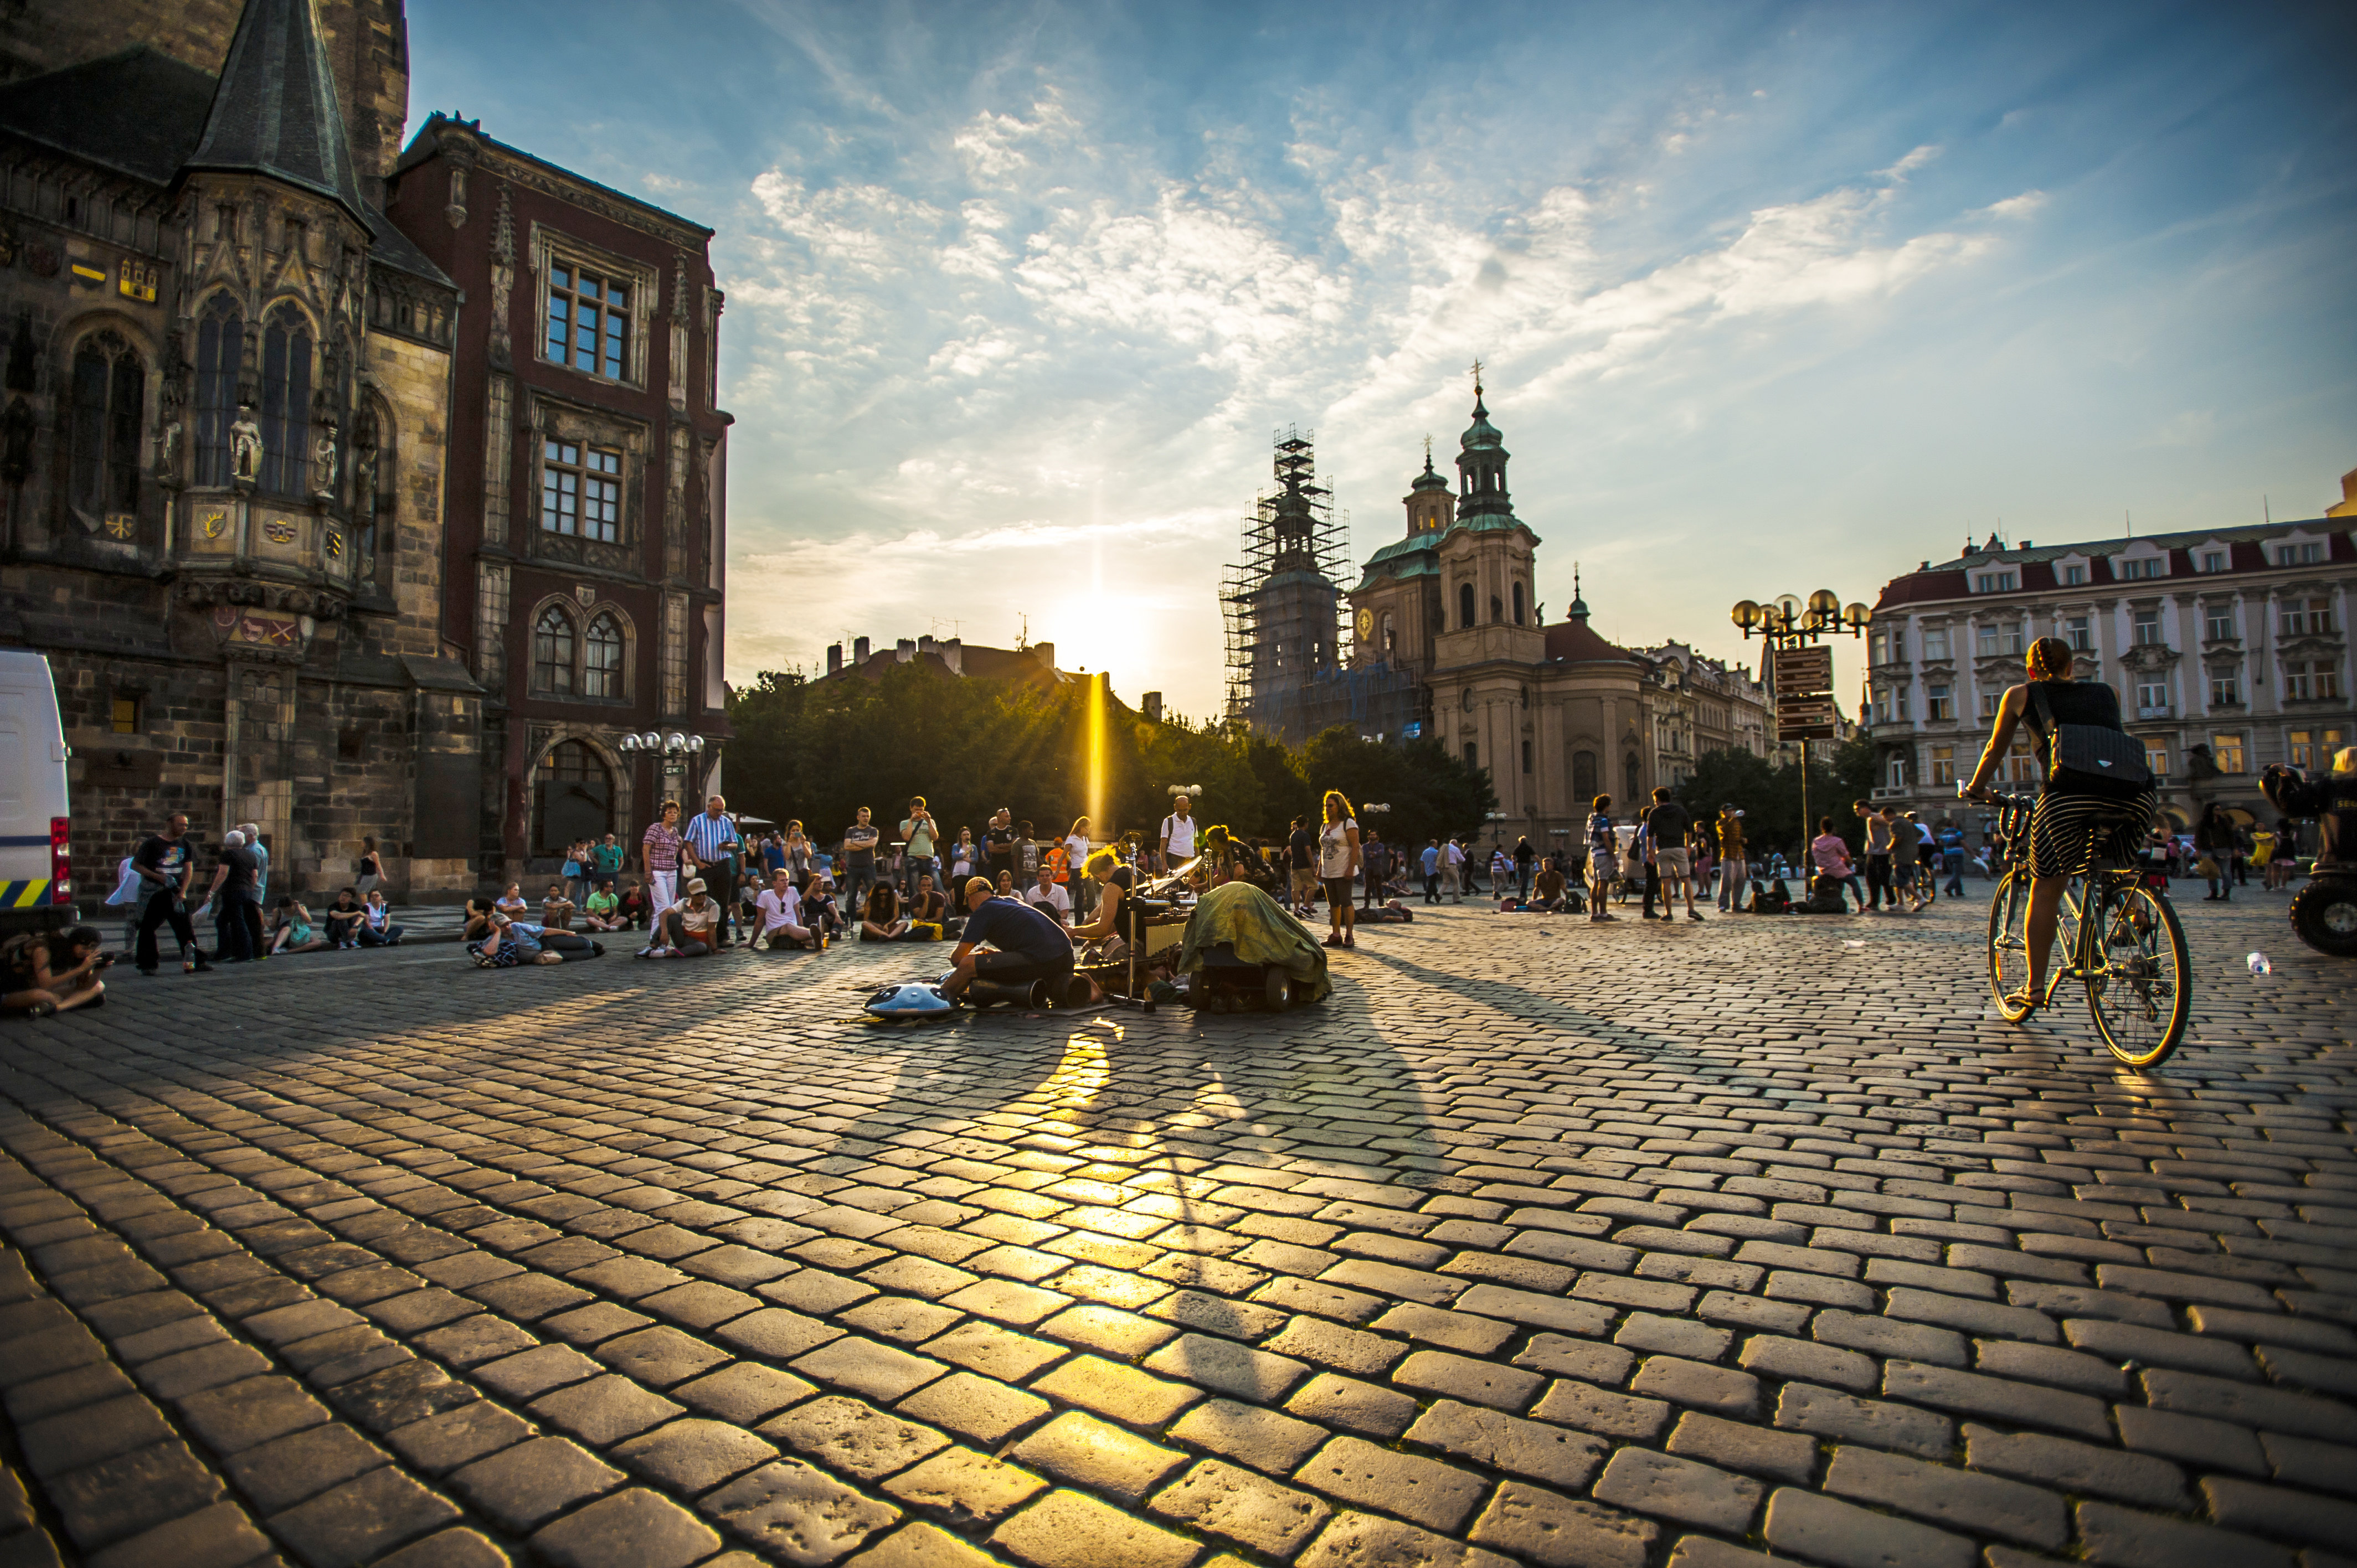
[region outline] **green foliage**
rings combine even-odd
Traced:
[[[821,844],[834,841],[864,803],[890,837],[912,796],[922,794],[951,841],[961,825],[981,832],[991,812],[1005,805],[1042,837],[1062,834],[1088,808],[1088,683],[1047,688],[975,679],[944,680],[913,664],[888,671],[879,681],[841,680],[813,686],[798,675],[768,672],[732,694],[726,784],[735,810],[782,822],[798,817]],[[1293,816],[1315,819],[1319,790],[1339,787],[1351,801],[1383,800],[1395,810],[1369,822],[1387,838],[1477,830],[1495,803],[1486,776],[1448,757],[1436,742],[1380,746],[1338,727],[1297,754],[1276,741],[1217,725],[1151,721],[1109,699],[1104,724],[1104,811],[1092,825],[1096,837],[1134,829],[1151,835],[1168,809],[1171,785],[1201,785],[1198,812],[1247,837],[1282,839]]]
[[[1754,856],[1773,849],[1793,857],[1803,843],[1800,768],[1795,761],[1775,764],[1745,750],[1723,749],[1705,754],[1677,795],[1697,819],[1715,820],[1722,805],[1731,802],[1743,811],[1748,843]],[[1814,837],[1813,819],[1832,816],[1836,833],[1847,840],[1855,853],[1862,845],[1863,825],[1852,810],[1853,801],[1869,798],[1878,780],[1876,753],[1871,742],[1861,738],[1837,745],[1830,761],[1813,757],[1807,779],[1807,805],[1811,822],[1806,837]]]

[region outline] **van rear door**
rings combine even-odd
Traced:
[[[44,655],[23,650],[0,650],[0,932],[70,924],[76,918],[70,871],[67,756],[51,672]]]

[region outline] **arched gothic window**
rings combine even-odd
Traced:
[[[229,430],[236,416],[238,382],[242,363],[243,336],[242,317],[234,305],[225,295],[215,298],[199,321],[197,337],[195,417],[195,482],[200,486],[226,486],[231,474]]]
[[[600,613],[591,623],[587,631],[583,694],[589,697],[619,699],[624,695],[625,639],[621,628],[611,613]]]
[[[576,634],[571,618],[558,606],[550,605],[541,613],[533,630],[533,688],[540,693],[570,696],[575,690]]]
[[[267,492],[293,496],[306,493],[309,461],[309,411],[312,385],[312,340],[307,318],[293,305],[282,305],[266,321],[262,350],[262,405],[259,413],[264,455],[259,488]]]
[[[1469,582],[1460,584],[1458,594],[1460,629],[1471,629],[1476,624],[1476,594],[1473,585]]]
[[[134,512],[137,499],[145,367],[140,358],[118,334],[107,330],[85,338],[76,350],[71,367],[69,437],[69,504],[93,520]]]
[[[1598,755],[1593,750],[1580,749],[1574,752],[1572,757],[1572,793],[1575,804],[1591,801],[1600,789]]]

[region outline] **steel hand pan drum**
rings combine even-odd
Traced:
[[[864,1010],[873,1015],[894,1018],[939,1015],[954,1012],[954,1004],[943,994],[937,984],[920,983],[887,984],[874,993],[864,1005]]]

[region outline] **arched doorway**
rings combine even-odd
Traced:
[[[542,856],[559,855],[577,839],[597,840],[612,829],[612,780],[601,758],[584,741],[569,740],[558,744],[544,757],[534,776],[533,854]]]

